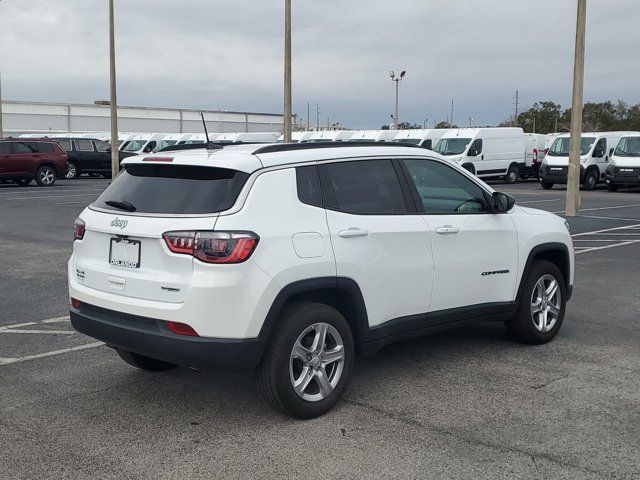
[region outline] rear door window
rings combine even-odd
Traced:
[[[11,142],[0,142],[0,155],[4,155],[12,153]]]
[[[324,203],[325,207],[346,213],[372,215],[406,214],[408,210],[406,200],[397,173],[391,160],[382,160],[368,160],[328,163],[320,166],[320,173]]]
[[[110,148],[110,144],[106,142],[100,141],[94,141],[95,146],[97,151],[100,152],[107,152]]]
[[[93,144],[94,143],[90,140],[74,140],[74,143],[77,151],[88,152],[94,151]]]
[[[27,145],[35,152],[40,153],[53,153],[54,149],[53,144],[44,142],[31,142]]]
[[[25,142],[14,142],[13,145],[13,153],[18,154],[33,154],[34,152],[32,148]]]
[[[56,140],[56,141],[61,148],[67,152],[73,151],[72,150],[72,144],[71,140],[65,139],[61,140]]]
[[[94,203],[94,206],[123,213],[123,208],[114,207],[106,202],[125,202],[135,207],[135,212],[159,214],[207,214],[228,210],[234,203],[250,174],[230,169],[194,166],[152,165],[136,165],[126,166]]]

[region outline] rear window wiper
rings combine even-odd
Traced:
[[[108,200],[104,202],[105,204],[113,207],[118,209],[130,212],[135,212],[136,208],[132,203],[125,201]]]

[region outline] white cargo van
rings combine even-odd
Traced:
[[[311,137],[311,135],[315,132],[307,131],[295,131],[297,132],[292,132],[292,143],[302,143],[306,140]],[[283,143],[284,141],[284,135],[280,135],[280,136],[276,142],[277,143]]]
[[[325,131],[319,131],[313,132],[303,140],[300,141],[300,143],[316,143],[337,142],[341,142],[348,141],[353,134],[353,131],[339,130],[327,130]]]
[[[412,129],[410,130],[402,130],[398,132],[392,141],[397,143],[417,145],[427,149],[432,150],[438,142],[449,129]]]
[[[622,137],[617,145],[606,169],[605,174],[606,182],[608,190],[612,192],[617,191],[619,187],[626,186],[640,186],[640,132],[630,132]]]
[[[152,152],[156,147],[159,141],[163,139],[168,134],[162,133],[143,133],[145,134],[140,134],[129,140],[127,145],[122,147],[121,150],[125,152],[137,154],[148,153]]]
[[[609,163],[609,159],[621,138],[631,132],[583,132],[581,138],[580,161],[580,181],[584,190],[593,190],[599,182],[605,179],[605,172]],[[545,189],[551,189],[554,184],[567,184],[567,178],[570,142],[570,134],[566,133],[558,136],[549,149],[540,169],[539,175],[541,186]]]
[[[546,149],[547,135],[530,133],[525,133],[525,164],[524,168],[520,173],[520,178],[525,179],[532,177],[538,178],[538,174],[540,166],[546,154]]]
[[[381,142],[390,142],[397,136],[398,132],[397,130],[379,130],[378,133],[378,137],[377,135],[376,141]]]
[[[220,134],[214,142],[222,144],[245,143],[275,143],[281,134],[277,132],[241,132],[239,133],[228,133]]]
[[[165,137],[158,141],[156,148],[152,151],[156,152],[168,147],[176,145],[181,138],[183,134],[169,134],[165,136]]]
[[[516,183],[519,173],[525,167],[525,139],[523,130],[519,128],[505,127],[496,128],[465,128],[448,130],[437,143],[434,150],[453,162],[482,178],[504,178],[507,183]]]
[[[381,131],[377,130],[360,130],[358,131],[352,131],[349,140],[351,142],[370,142],[372,143],[380,140]]]

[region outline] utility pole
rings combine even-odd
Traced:
[[[533,119],[533,128],[532,133],[536,133],[536,118],[534,114]]]
[[[571,118],[570,146],[566,197],[566,216],[576,216],[580,205],[580,195],[579,191],[580,177],[580,164],[582,121],[583,99],[584,69],[586,14],[586,0],[577,0],[577,7],[576,35],[575,48],[573,91]]]
[[[390,71],[390,76],[391,80],[395,83],[395,107],[394,122],[393,129],[398,131],[399,119],[399,84],[406,74],[406,71],[402,71],[398,77],[394,71]]]
[[[284,77],[284,143],[291,143],[292,139],[291,123],[292,117],[292,96],[291,63],[291,0],[285,0],[285,46]]]
[[[317,132],[319,130],[320,122],[320,110],[318,102],[316,105],[316,128]]]
[[[307,105],[307,131],[311,130],[310,129],[310,102],[308,102]]]
[[[515,101],[515,109],[514,126],[517,126],[518,120],[519,99],[519,92],[520,91],[516,90]]]
[[[453,126],[453,119],[454,105],[454,101],[452,98],[451,103],[451,111],[449,119],[449,123],[452,128]]]
[[[472,128],[473,117],[469,117],[469,128]]]
[[[3,130],[2,113],[3,115],[2,108],[2,81],[1,74],[2,72],[0,70],[0,139],[4,138]]]
[[[118,142],[118,130],[117,107],[116,80],[115,45],[114,3],[114,0],[109,0],[109,25],[110,65],[110,105],[111,127],[111,161],[112,179],[119,173],[120,165]]]

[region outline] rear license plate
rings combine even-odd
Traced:
[[[140,268],[140,262],[141,242],[137,240],[132,240],[120,238],[111,238],[109,257],[109,262],[111,265],[129,268]]]

